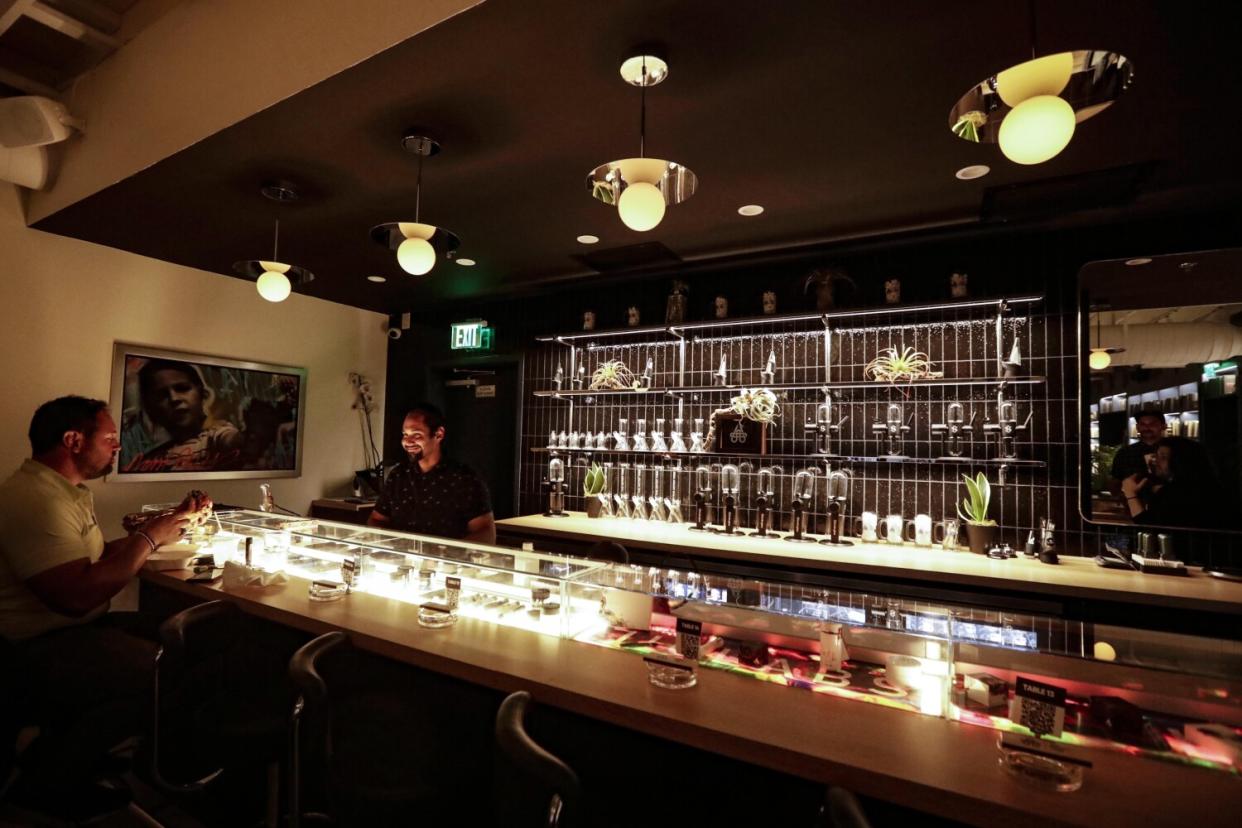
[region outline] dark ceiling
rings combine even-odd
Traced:
[[[579,257],[653,241],[687,261],[943,225],[1099,215],[1082,208],[1106,206],[1125,215],[1209,207],[1239,194],[1242,154],[1238,154],[1240,65],[1231,58],[1240,29],[1204,3],[1039,2],[1036,49],[1041,53],[1087,48],[1121,51],[1136,64],[1134,87],[1111,109],[1082,125],[1067,150],[1047,164],[1022,168],[1003,159],[994,145],[971,145],[949,133],[948,110],[970,85],[1030,55],[1026,2],[763,3],[544,0],[490,0],[45,219],[37,228],[227,275],[234,260],[269,256],[275,207],[258,196],[261,181],[283,177],[300,183],[304,198],[282,210],[281,257],[317,274],[304,293],[384,313],[599,278]],[[627,230],[612,210],[587,196],[584,176],[597,164],[638,153],[638,95],[617,74],[622,59],[646,42],[668,56],[671,77],[648,94],[647,153],[685,163],[700,177],[700,191],[648,234]],[[412,220],[415,166],[398,141],[408,126],[440,139],[445,150],[425,166],[421,218],[459,233],[472,269],[444,261],[423,278],[404,275],[392,254],[369,241],[368,228],[383,221]],[[989,164],[993,173],[974,182],[954,179],[958,167]],[[761,217],[743,218],[736,209],[751,202],[766,206]],[[585,232],[601,237],[593,248],[575,242]]]

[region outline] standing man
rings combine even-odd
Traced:
[[[368,520],[371,525],[494,545],[496,539],[495,524],[486,484],[471,468],[443,456],[442,445],[445,435],[444,414],[431,403],[420,403],[407,413],[402,427],[402,446],[408,456],[389,475],[379,499]]]
[[[1139,440],[1120,449],[1114,457],[1110,472],[1110,491],[1117,496],[1122,495],[1122,482],[1135,474],[1145,476],[1151,471],[1147,457],[1151,455],[1153,464],[1158,445],[1163,438],[1167,427],[1164,415],[1160,410],[1145,409],[1138,412],[1135,417]],[[1151,496],[1152,490],[1150,486],[1138,494],[1144,501]]]
[[[33,709],[19,711],[38,722],[42,733],[22,756],[23,789],[14,794],[40,810],[79,820],[125,805],[124,793],[91,784],[93,768],[115,744],[142,732],[150,691],[155,645],[121,631],[120,615],[106,615],[110,600],[133,578],[156,546],[180,539],[193,506],[150,521],[139,531],[106,544],[96,521],[92,493],[83,483],[111,472],[119,446],[117,428],[103,401],[69,395],[43,404],[35,413],[29,429],[32,456],[0,486],[0,636],[11,645],[17,668],[4,682],[25,681]]]

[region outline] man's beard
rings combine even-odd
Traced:
[[[114,468],[114,464],[113,460],[109,460],[106,465],[86,475],[86,479],[92,480],[101,478],[111,473]]]
[[[413,461],[419,461],[423,455],[423,450],[420,446],[415,448],[405,449],[408,458]]]

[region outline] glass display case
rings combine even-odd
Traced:
[[[575,595],[566,587],[573,579],[607,564],[555,554],[508,549],[368,527],[241,510],[217,513],[216,533],[204,539],[220,565],[226,560],[243,563],[247,538],[253,567],[280,572],[323,584],[329,592],[348,583],[351,589],[419,605],[445,602],[451,577],[460,584],[456,610],[458,614],[555,636],[572,637],[602,623],[598,596]]]
[[[702,637],[696,665],[791,687],[1024,735],[1030,730],[1016,722],[1015,691],[1019,677],[1065,690],[1064,726],[1055,741],[1067,746],[1115,750],[1238,773],[1242,768],[1242,642],[1071,621],[1046,615],[722,575],[612,564],[578,573],[568,589],[584,597],[593,587],[602,590],[599,603],[609,624],[585,627],[573,637],[578,641],[644,655],[678,659],[678,620],[690,619],[701,623]]]
[[[596,561],[568,555],[495,547],[365,527],[240,510],[219,513],[201,543],[218,561],[242,561],[247,538],[254,566],[420,605],[444,601],[451,579],[460,583],[459,615],[646,657],[686,662],[685,629],[696,630],[693,666],[783,686],[1014,733],[1028,732],[1011,718],[1019,677],[1059,688],[1064,694],[1064,729],[1055,739],[1064,746],[1116,750],[1235,773],[1242,767],[1242,642],[1226,638],[1182,635],[1073,621],[1049,615],[780,581]]]

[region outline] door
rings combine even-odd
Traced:
[[[516,514],[515,457],[520,409],[518,398],[519,369],[516,363],[500,363],[478,367],[477,363],[468,368],[449,366],[438,370],[438,381],[447,423],[445,445],[447,455],[472,467],[487,483],[496,519],[511,517]]]

